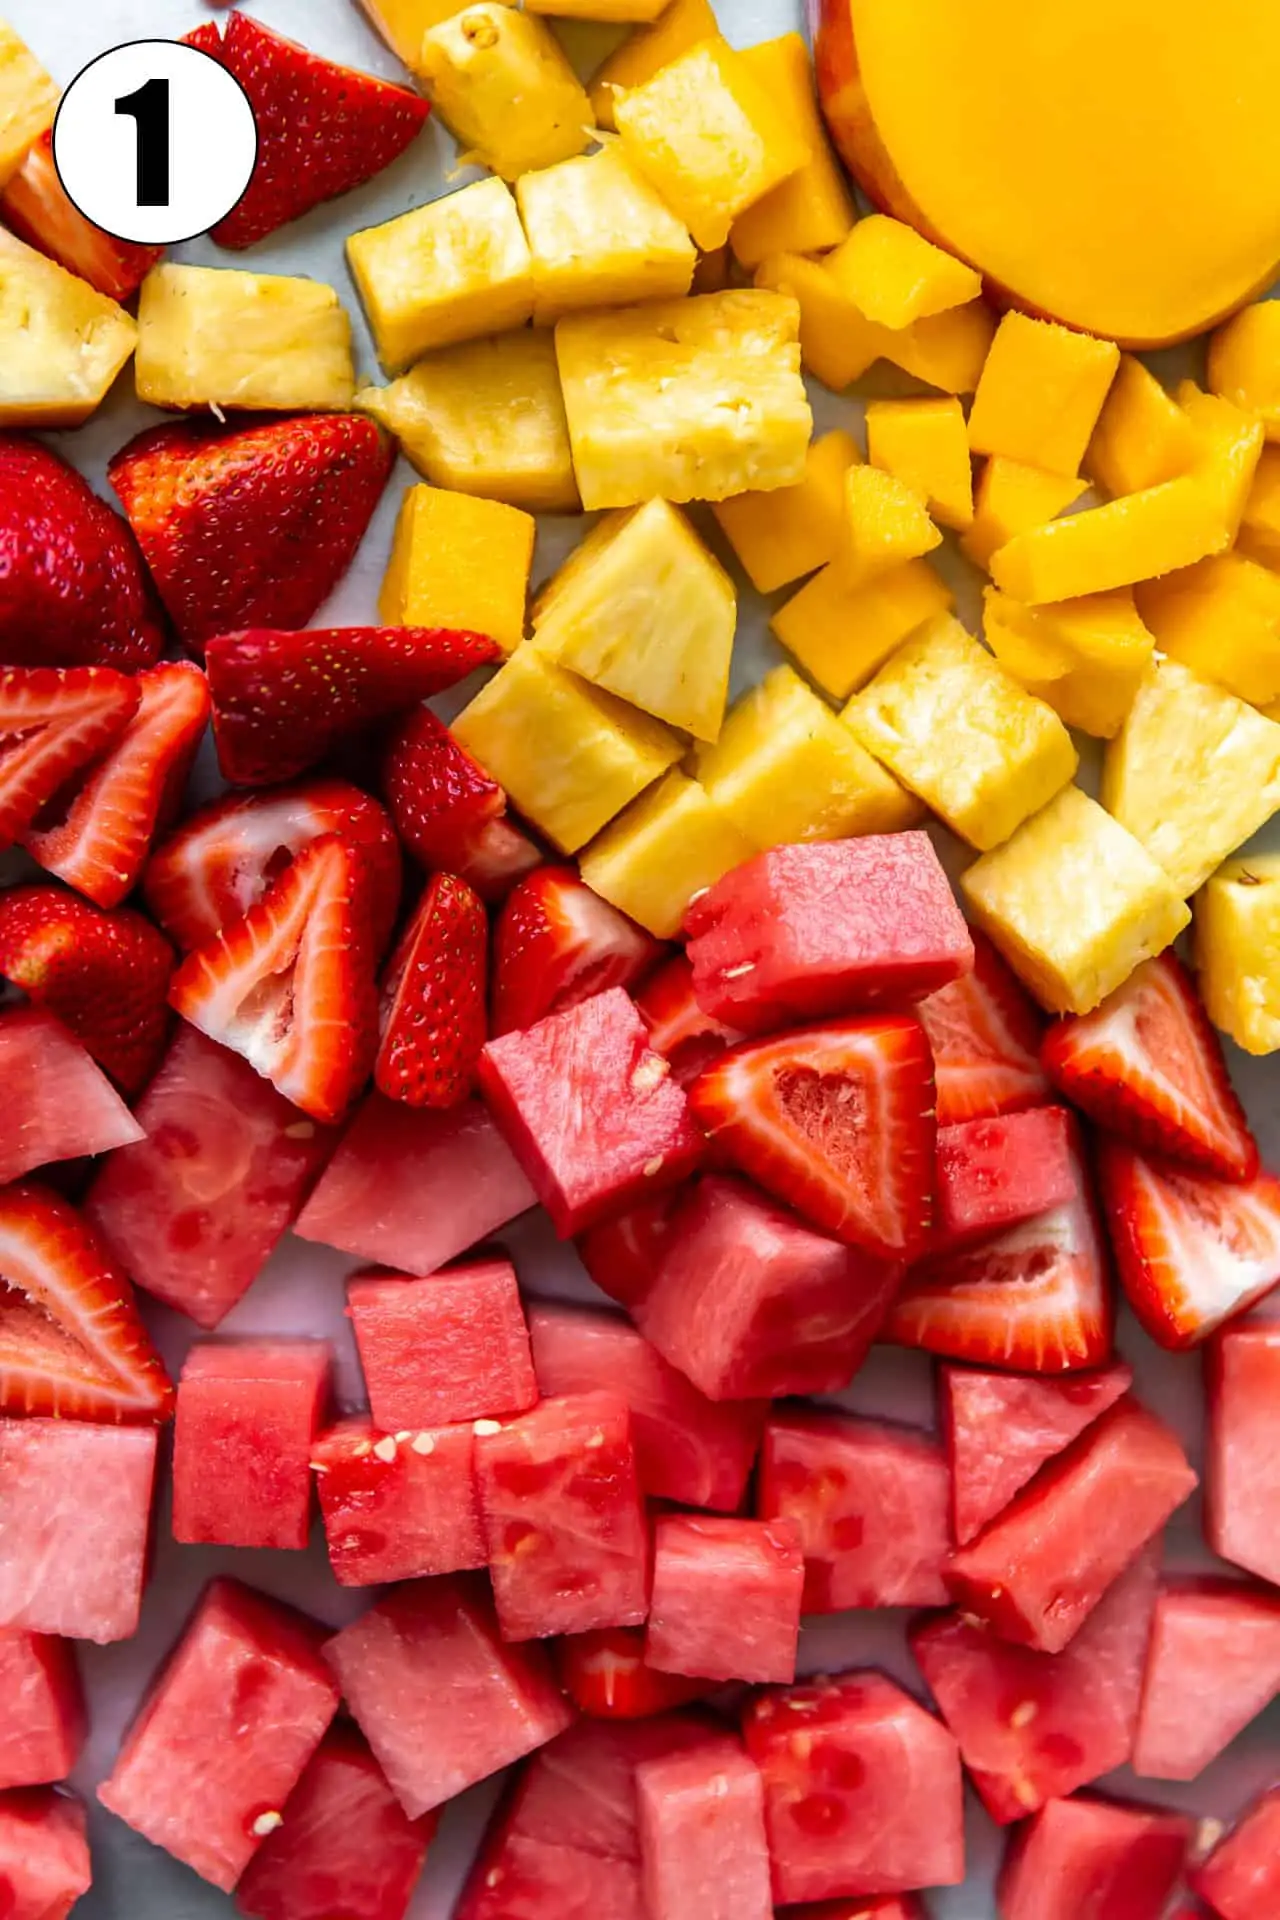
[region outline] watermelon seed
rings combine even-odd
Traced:
[[[1030,1724],[1034,1719],[1038,1711],[1037,1703],[1031,1700],[1025,1700],[1016,1707],[1010,1716],[1010,1726],[1015,1729],[1020,1729]]]
[[[654,1178],[660,1173],[664,1164],[664,1158],[661,1154],[652,1158],[644,1164],[642,1171],[646,1178]]]
[[[261,1814],[252,1822],[252,1832],[259,1838],[265,1837],[283,1825],[283,1816],[279,1811],[271,1810]]]
[[[487,1437],[500,1433],[502,1429],[501,1422],[489,1419],[482,1419],[474,1422],[473,1427],[473,1433],[478,1437]]]
[[[393,1436],[388,1435],[378,1441],[372,1449],[374,1456],[385,1463],[389,1464],[395,1460],[397,1453],[397,1442]]]
[[[434,1452],[436,1444],[434,1437],[429,1433],[424,1431],[419,1433],[412,1441],[412,1449],[417,1455],[426,1456]]]

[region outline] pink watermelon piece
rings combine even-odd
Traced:
[[[487,1559],[473,1477],[475,1438],[472,1422],[388,1434],[364,1418],[346,1419],[320,1437],[311,1453],[334,1579],[346,1586],[377,1585],[483,1567]]]
[[[550,1914],[557,1920],[649,1920],[638,1866],[628,1861],[598,1858],[580,1850],[513,1831],[500,1830],[491,1840],[455,1911],[454,1920],[546,1920]]]
[[[394,1432],[519,1411],[535,1403],[538,1393],[515,1269],[507,1259],[495,1258],[466,1262],[422,1278],[358,1276],[348,1284],[348,1301],[374,1421],[385,1431]]]
[[[199,1342],[188,1353],[177,1394],[174,1442],[173,1535],[184,1544],[302,1550],[307,1546],[311,1515],[311,1447],[320,1427],[330,1391],[331,1357],[328,1345],[317,1341],[249,1340],[223,1343]]]
[[[934,1252],[950,1251],[1079,1199],[1080,1190],[1075,1169],[1071,1116],[1063,1106],[1047,1106],[1009,1115],[969,1121],[938,1129],[936,1155]]]
[[[46,1787],[0,1793],[0,1910],[13,1920],[63,1920],[93,1884],[85,1808],[76,1796]]]
[[[1011,1836],[997,1891],[1002,1920],[1077,1920],[1086,1913],[1123,1915],[1125,1920],[1159,1920],[1180,1877],[1196,1824],[1190,1817],[1154,1808],[1083,1798],[1051,1801]]]
[[[654,1281],[669,1241],[672,1222],[688,1191],[678,1187],[640,1202],[582,1235],[577,1242],[578,1256],[596,1286],[616,1303],[634,1310],[647,1294]]]
[[[1250,1806],[1235,1826],[1190,1875],[1191,1885],[1223,1920],[1270,1920],[1280,1908],[1280,1786],[1275,1786]]]
[[[0,1186],[18,1179],[32,1170],[58,1162],[105,1153],[143,1139],[143,1131],[113,1085],[82,1046],[51,1015],[33,1006],[19,1006],[0,1013],[0,1084],[4,1089],[3,1116],[0,1120]]]
[[[762,1775],[737,1740],[727,1735],[708,1739],[704,1745],[642,1762],[635,1773],[644,1895],[650,1920],[773,1920],[769,1853],[765,1830]]]
[[[1208,1577],[1170,1581],[1157,1597],[1133,1757],[1133,1771],[1141,1777],[1187,1781],[1195,1779],[1280,1692],[1280,1595],[1256,1583]]]
[[[799,1526],[789,1518],[770,1521],[696,1515],[659,1515],[655,1523],[651,1605],[645,1649],[646,1662],[657,1670],[721,1681],[786,1682],[794,1680],[805,1569]]]
[[[87,1730],[84,1696],[73,1651],[68,1642],[46,1635],[15,1631],[0,1632],[0,1698],[6,1703],[0,1721],[0,1790],[47,1784],[65,1779],[76,1765]]]

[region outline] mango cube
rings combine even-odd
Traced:
[[[842,700],[864,685],[903,641],[926,621],[946,612],[953,604],[952,592],[926,561],[916,560],[852,585],[842,562],[830,563],[773,613],[770,624],[780,643],[797,659],[808,675],[832,698]]]
[[[1139,615],[1132,592],[1128,589],[1040,607],[1027,607],[990,588],[984,594],[984,635],[1001,665],[1031,693],[1050,704],[1068,726],[1100,738],[1113,738],[1122,725],[1152,658],[1155,642]]]
[[[977,299],[982,294],[982,277],[966,264],[927,241],[912,228],[883,214],[864,217],[826,262],[829,271],[869,320],[896,331],[920,321]]]
[[[481,180],[378,226],[351,235],[347,242],[347,257],[368,318],[380,362],[389,374],[398,374],[425,353],[442,346],[523,325],[531,317],[534,294],[531,258],[513,196],[500,179]]]
[[[862,465],[851,468],[844,477],[844,523],[839,559],[852,583],[867,580],[928,553],[940,544],[942,538],[915,486],[878,466]]]
[[[94,412],[135,349],[138,327],[123,307],[0,228],[0,336],[4,344],[0,359],[0,428],[50,428],[78,426]]]
[[[969,425],[970,444],[976,453],[997,454],[1067,475],[1078,473],[1119,364],[1120,352],[1114,344],[1071,331],[1054,323],[1012,312],[1005,314],[996,333],[974,399]]]
[[[1245,701],[1263,707],[1280,697],[1280,575],[1237,552],[1215,556],[1139,589],[1138,601],[1145,621],[1163,651],[1201,677],[1221,685]]]
[[[1265,441],[1262,420],[1218,396],[1204,392],[1193,382],[1185,379],[1177,388],[1177,401],[1191,425],[1195,450],[1190,472],[1207,487],[1220,510],[1228,538],[1233,540],[1238,533]]]
[[[991,556],[990,573],[998,587],[1016,599],[1035,604],[1097,594],[1158,577],[1218,552],[1229,544],[1220,506],[1210,489],[1194,476],[1185,476],[1020,533]]]
[[[1267,566],[1280,567],[1280,447],[1268,445],[1263,451],[1248,496],[1238,537],[1239,549],[1250,557]]]
[[[42,64],[8,23],[0,21],[0,185],[7,181],[23,160],[30,146],[52,125],[58,100],[58,88]]]
[[[417,72],[424,36],[428,30],[458,11],[457,0],[359,0],[362,11],[390,49],[405,66]]]
[[[959,544],[968,557],[985,570],[993,554],[1017,534],[1047,523],[1074,503],[1087,488],[1084,479],[1058,475],[995,455],[984,463],[976,489],[974,520]]]
[[[799,343],[803,367],[833,391],[840,392],[883,355],[888,336],[865,319],[849,298],[837,286],[821,262],[785,253],[767,257],[755,271],[754,285],[794,299],[799,307]]]
[[[782,252],[805,254],[824,252],[842,242],[854,223],[855,211],[851,192],[831,149],[817,104],[813,69],[803,36],[794,32],[741,50],[740,59],[810,151],[806,164],[738,216],[729,234],[734,256],[743,267],[751,270],[767,257]]]
[[[642,85],[662,68],[693,47],[719,33],[718,23],[710,0],[669,0],[651,23],[628,35],[593,74],[588,93],[599,127],[615,131],[614,106],[618,93]]]
[[[1250,1054],[1263,1055],[1280,1050],[1280,856],[1260,854],[1225,863],[1208,880],[1196,898],[1194,910],[1194,947],[1201,994],[1211,1021]]]
[[[534,14],[612,23],[648,23],[657,19],[668,0],[522,0],[527,11]]]
[[[1274,301],[1268,300],[1244,308],[1213,334],[1209,347],[1208,374],[1210,390],[1245,411],[1262,417],[1269,440],[1280,440],[1280,310]]]
[[[578,486],[586,510],[635,504],[656,497],[682,502],[787,486],[802,480],[813,419],[801,379],[797,304],[783,295],[745,290],[563,319],[556,327],[556,346]]]
[[[1101,796],[1104,807],[1142,843],[1183,898],[1194,893],[1214,869],[1280,809],[1280,727],[1222,688],[1197,677],[1178,661],[1157,658],[1147,672],[1121,732],[1108,746],[1103,762]]]
[[[804,477],[798,484],[766,493],[749,492],[715,503],[711,510],[755,589],[767,594],[816,570],[834,557],[841,544],[845,513],[844,481],[851,468],[862,472],[857,445],[847,433],[834,431],[813,442],[807,451]]]
[[[899,332],[885,331],[882,336],[882,355],[906,373],[943,392],[958,395],[973,393],[979,384],[996,330],[995,316],[981,298],[922,320]]]
[[[506,790],[517,809],[563,853],[575,853],[682,755],[682,738],[658,722],[547,661],[529,644],[518,649],[451,724],[455,737]]]
[[[1141,491],[1183,475],[1191,467],[1195,453],[1195,438],[1187,415],[1150,370],[1133,355],[1124,354],[1085,455],[1085,470],[1096,485],[1113,497]]]
[[[566,312],[587,307],[628,305],[640,301],[678,297],[689,292],[695,265],[695,250],[687,231],[615,144],[523,177],[515,189],[532,260],[535,326],[547,326]]]
[[[386,625],[453,628],[490,635],[507,653],[520,646],[524,636],[525,606],[536,528],[531,515],[505,504],[428,486],[413,486],[405,492],[379,602],[380,617]]]
[[[594,891],[661,939],[677,935],[692,896],[709,887],[757,851],[698,782],[672,769],[652,791],[641,796],[587,848],[580,861],[582,877]]]
[[[1162,870],[1135,838],[1077,786],[1069,784],[1042,810],[1030,818],[1006,844],[980,858],[962,875],[960,885],[974,921],[988,934],[1042,1005],[1052,1013],[1087,1013],[1121,985],[1138,965],[1166,949],[1188,923],[1190,913]]]
[[[148,274],[140,293],[135,370],[138,398],[157,406],[175,408],[217,407],[241,410],[342,410],[350,406],[355,390],[350,321],[333,288],[307,279],[162,263]]]
[[[963,531],[973,520],[972,467],[963,411],[957,398],[871,401],[867,404],[866,415],[869,460],[918,492],[935,521]]]
[[[510,182],[529,170],[545,168],[583,151],[590,141],[594,118],[586,92],[550,28],[531,13],[505,4],[505,0],[473,0],[425,34],[416,69],[437,112],[464,150],[464,158],[486,166]]]
[[[932,621],[894,653],[867,686],[850,701],[842,716],[860,741],[957,834],[982,851],[999,845],[1073,777],[1079,760],[1074,746],[1058,715],[1025,691],[953,617],[945,616]]]

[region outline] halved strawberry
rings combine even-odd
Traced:
[[[458,1105],[472,1090],[480,1054],[487,1038],[486,991],[488,924],[483,904],[467,883],[448,873],[433,877],[391,960],[383,988],[381,1041],[375,1065],[375,1082],[382,1093],[413,1107],[449,1108]]]
[[[270,785],[289,780],[322,758],[339,739],[444,690],[499,656],[498,646],[484,635],[443,629],[372,627],[294,632],[261,629],[225,634],[210,641],[206,661],[213,706],[214,736],[221,770],[234,785]]]
[[[684,952],[676,954],[645,980],[635,995],[636,1003],[649,1029],[651,1047],[667,1059],[676,1080],[686,1087],[714,1060],[747,1036],[724,1025],[701,1007],[694,991],[692,966]]]
[[[703,1697],[713,1690],[713,1683],[658,1671],[644,1662],[645,1628],[620,1627],[599,1629],[561,1638],[553,1645],[558,1681],[580,1712],[592,1718],[632,1721],[665,1713]]]
[[[1045,1019],[990,941],[977,930],[971,930],[975,957],[974,971],[929,995],[915,1007],[934,1051],[939,1126],[995,1116],[1047,1103],[1053,1094],[1039,1056]]]
[[[569,868],[544,865],[516,883],[495,923],[493,1014],[493,1034],[526,1029],[550,1013],[558,1012],[612,986],[630,987],[655,965],[662,952],[660,943],[602,899]]]
[[[163,247],[125,242],[92,224],[67,196],[53,161],[51,128],[28,149],[24,162],[7,183],[0,198],[0,214],[10,231],[110,298],[120,302],[130,299],[162,254]]]
[[[688,1091],[693,1115],[730,1159],[772,1193],[834,1236],[891,1259],[911,1258],[925,1242],[929,1233],[935,1152],[932,1055],[923,1029],[914,1018],[893,1015],[829,1023],[734,1048],[704,1071]]]
[[[1280,1179],[1264,1171],[1245,1181],[1217,1179],[1139,1151],[1114,1138],[1099,1143],[1099,1173],[1104,1207],[1120,1278],[1133,1309],[1154,1340],[1168,1349],[1196,1346],[1226,1320],[1242,1312],[1280,1282]]]
[[[1258,1149],[1231,1085],[1221,1044],[1202,1007],[1191,975],[1172,952],[1145,962],[1091,1014],[1058,1020],[1048,1031],[1042,1049],[1043,1064],[1061,1091],[1101,1126],[1154,1152],[1228,1179],[1249,1179],[1258,1167]]]
[[[131,1285],[84,1220],[61,1197],[35,1184],[17,1184],[0,1190],[0,1412],[107,1422],[158,1422],[170,1417],[173,1387],[139,1317]]]
[[[505,819],[506,792],[455,739],[449,728],[426,706],[417,706],[395,725],[383,757],[381,788],[404,846],[427,870],[445,870],[464,876],[486,900],[500,899],[521,876],[538,865],[541,857],[531,841]]]
[[[0,851],[15,843],[56,793],[110,744],[123,730],[139,704],[138,682],[110,668],[19,668],[0,669]]]
[[[322,1122],[338,1120],[368,1077],[376,1045],[377,1003],[370,925],[370,879],[361,853],[336,836],[324,836],[303,850],[255,907],[183,961],[170,984],[170,1005],[210,1038],[240,1054],[294,1104]]]

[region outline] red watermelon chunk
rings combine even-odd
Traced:
[[[386,1434],[364,1418],[346,1419],[321,1437],[311,1452],[334,1578],[346,1586],[376,1585],[482,1567],[487,1560],[473,1478],[474,1434],[471,1422]]]
[[[4,1090],[3,1117],[0,1121],[0,1186],[38,1168],[71,1159],[105,1153],[143,1139],[143,1131],[110,1081],[87,1052],[50,1014],[34,1006],[19,1006],[0,1013],[0,1083]]]
[[[0,1632],[0,1695],[5,1707],[0,1719],[0,1789],[41,1785],[66,1779],[77,1762],[87,1730],[84,1698],[72,1647],[60,1638],[17,1631]]]
[[[621,1859],[639,1866],[640,1846],[635,1789],[635,1771],[645,1760],[702,1745],[719,1724],[694,1714],[670,1714],[665,1717],[620,1725],[580,1720],[534,1756],[521,1773],[510,1803],[510,1826],[533,1839],[570,1846],[597,1859]]]
[[[453,1915],[456,1920],[557,1920],[651,1920],[644,1900],[639,1867],[631,1861],[601,1858],[574,1848],[500,1827],[478,1861]]]
[[[282,1825],[282,1810],[338,1709],[339,1693],[321,1655],[322,1630],[291,1609],[233,1580],[219,1579],[207,1587],[167,1665],[163,1666],[123,1743],[110,1776],[97,1790],[102,1805],[224,1892],[235,1886],[264,1839]]]
[[[504,1639],[516,1641],[644,1621],[648,1608],[648,1530],[637,1476],[627,1403],[618,1394],[600,1391],[544,1400],[530,1412],[505,1423],[477,1422],[476,1481],[498,1617]]]
[[[557,1674],[561,1685],[582,1714],[614,1722],[645,1720],[700,1699],[712,1689],[709,1682],[658,1671],[645,1660],[645,1629],[638,1627],[612,1627],[559,1638],[553,1650]]]
[[[538,1392],[515,1269],[507,1259],[495,1258],[466,1262],[423,1278],[359,1276],[348,1283],[348,1302],[374,1420],[384,1431],[395,1432],[520,1411],[536,1402]]]
[[[1186,1781],[1195,1779],[1280,1692],[1280,1595],[1251,1583],[1209,1577],[1170,1581],[1157,1599],[1133,1758],[1134,1772],[1143,1777]]]
[[[788,1682],[794,1680],[805,1569],[798,1526],[786,1519],[767,1521],[694,1515],[662,1515],[655,1523],[652,1593],[645,1657],[657,1670],[721,1681]]]
[[[1002,1920],[1081,1920],[1115,1916],[1117,1920],[1159,1920],[1181,1873],[1195,1823],[1190,1818],[1158,1809],[1085,1798],[1053,1800],[1011,1837],[997,1892]]]
[[[1039,1057],[1046,1019],[988,938],[973,928],[974,970],[919,1002],[916,1011],[928,1035],[935,1061],[938,1123],[940,1127],[1027,1109],[1050,1101],[1053,1088]]]
[[[307,1544],[311,1517],[311,1449],[322,1420],[330,1389],[331,1357],[328,1345],[315,1341],[266,1340],[195,1344],[187,1356],[177,1394],[174,1445],[173,1535],[184,1544],[304,1550]]]
[[[764,1823],[762,1778],[737,1740],[726,1735],[708,1739],[704,1745],[643,1762],[635,1772],[644,1894],[649,1920],[772,1920],[769,1855]]]
[[[1006,1229],[1078,1199],[1071,1119],[1065,1107],[1048,1106],[1006,1116],[968,1121],[939,1129],[937,1140],[936,1210],[933,1242],[935,1251],[949,1250]]]
[[[0,1910],[11,1920],[64,1920],[92,1883],[85,1810],[80,1800],[67,1792],[44,1787],[0,1794]]]
[[[1223,1920],[1273,1920],[1280,1907],[1280,1786],[1276,1786],[1256,1801],[1202,1863],[1193,1869],[1189,1877],[1195,1890]]]
[[[578,1255],[595,1285],[610,1298],[629,1309],[636,1308],[651,1288],[670,1238],[671,1224],[687,1192],[676,1188],[642,1201],[586,1232],[577,1242]]]
[[[1211,1345],[1206,1373],[1208,1404],[1208,1439],[1206,1463],[1206,1534],[1210,1547],[1223,1558],[1280,1585],[1280,1324],[1254,1322],[1225,1328]]]

